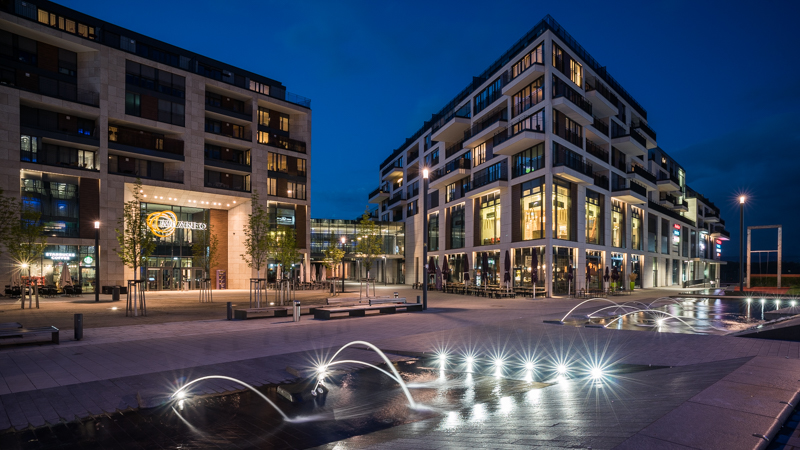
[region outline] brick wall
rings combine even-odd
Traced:
[[[230,277],[228,266],[228,211],[222,210],[210,209],[210,225],[214,235],[218,240],[218,247],[216,264],[212,266],[210,276],[213,288],[216,289],[216,270],[222,270],[226,271],[228,281]],[[230,289],[230,280],[228,282],[228,286]]]

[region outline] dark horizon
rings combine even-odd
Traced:
[[[658,133],[659,145],[687,170],[687,184],[719,206],[732,240],[723,246],[723,260],[739,260],[739,194],[746,194],[745,225],[784,225],[784,261],[800,261],[800,249],[790,238],[800,234],[800,213],[790,187],[800,164],[800,154],[792,151],[800,140],[795,125],[800,122],[800,89],[793,79],[800,63],[782,50],[788,43],[800,41],[792,20],[800,11],[800,3],[776,3],[756,8],[742,1],[727,3],[725,9],[683,1],[647,4],[632,2],[605,8],[597,2],[551,4],[542,10],[523,2],[504,1],[490,8],[479,2],[389,4],[357,3],[304,5],[231,2],[222,10],[214,2],[140,2],[138,8],[121,11],[118,3],[93,0],[71,0],[58,3],[160,40],[283,82],[289,91],[311,98],[314,120],[310,185],[313,218],[355,219],[365,208],[368,194],[379,185],[379,164],[410,135],[549,12],[648,111],[648,123]],[[775,248],[774,233],[762,232],[754,236],[754,249]],[[474,12],[481,11],[481,25],[475,28]],[[757,71],[759,80],[751,81],[743,75]]]

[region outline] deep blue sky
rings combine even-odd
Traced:
[[[800,60],[796,55],[800,40],[796,19],[800,16],[800,1],[708,2],[694,0],[603,2],[461,1],[443,2],[219,1],[187,0],[120,2],[104,0],[68,0],[60,3],[118,25],[284,82],[288,90],[312,99],[313,125],[311,175],[312,218],[353,218],[365,209],[368,193],[379,185],[379,164],[399,145],[546,14],[552,14],[648,111],[649,124],[657,131],[659,144],[686,168],[689,185],[718,204],[733,240],[724,246],[724,259],[738,259],[738,192],[749,193],[745,225],[784,224],[784,258],[800,260],[800,201],[798,197],[800,170]],[[761,241],[762,248],[774,247],[774,242]]]

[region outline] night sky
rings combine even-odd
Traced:
[[[311,180],[312,217],[353,219],[365,209],[368,193],[379,185],[379,164],[419,127],[549,12],[648,110],[649,125],[658,133],[658,144],[685,167],[689,185],[718,205],[733,240],[723,246],[723,259],[738,259],[739,224],[737,194],[746,193],[745,225],[783,224],[784,259],[799,261],[800,207],[798,196],[800,169],[800,59],[796,56],[800,40],[796,19],[800,16],[800,1],[738,1],[534,2],[530,1],[362,2],[139,0],[135,3],[100,0],[64,0],[66,6],[172,44],[281,81],[289,91],[312,99],[313,117]],[[774,248],[774,231],[755,242],[762,248]]]

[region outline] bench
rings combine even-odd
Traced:
[[[0,329],[0,339],[17,337],[21,338],[27,335],[50,334],[52,343],[59,344],[59,329],[53,326],[48,327],[32,328],[6,328]]]
[[[382,304],[406,304],[406,298],[370,298],[368,302],[370,306]]]
[[[331,308],[317,308],[314,312],[314,319],[325,320],[329,320],[333,314],[347,314],[351,317],[365,317],[367,311],[372,311],[376,310],[381,314],[392,314],[396,313],[398,309],[405,309],[406,312],[418,311],[422,311],[422,304],[412,303],[393,303],[395,304],[371,305],[360,305]]]
[[[293,306],[278,306],[274,307],[255,308],[239,309],[234,310],[234,320],[243,320],[259,318],[278,317],[289,317],[289,313],[293,311]],[[305,306],[301,305],[300,310],[301,315],[312,314],[317,307]]]
[[[14,329],[15,328],[22,328],[22,324],[21,324],[17,322],[8,322],[6,323],[0,323],[0,329],[5,329],[10,328]]]

